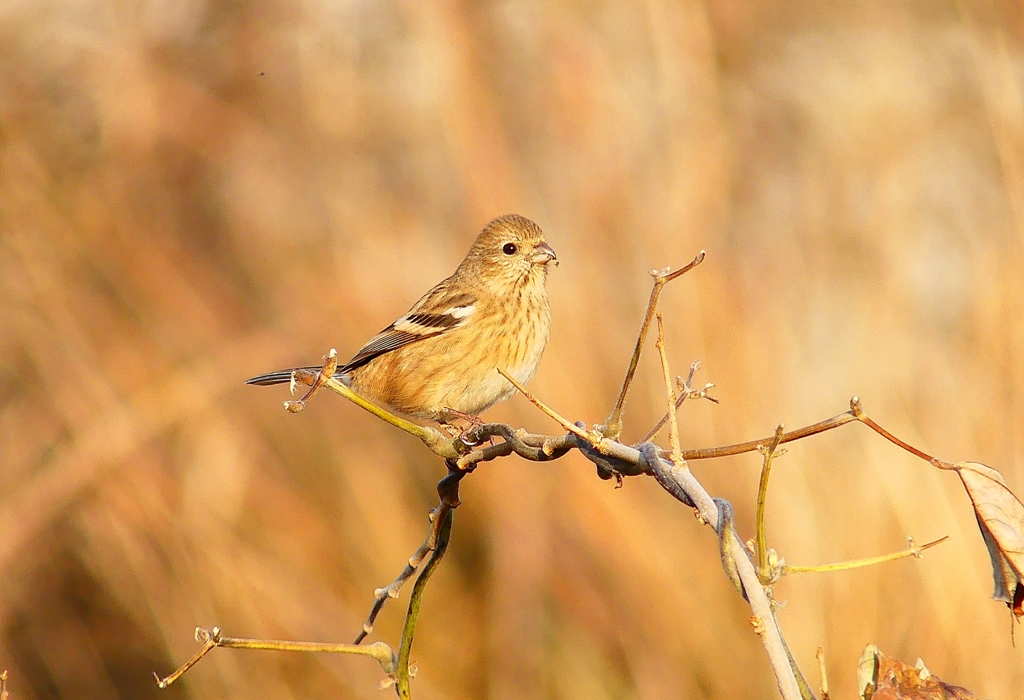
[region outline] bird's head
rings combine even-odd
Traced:
[[[498,217],[486,225],[475,241],[461,267],[463,273],[478,275],[481,281],[493,286],[499,292],[533,282],[544,282],[549,264],[557,265],[558,261],[554,251],[547,243],[539,226],[527,218],[513,214]]]

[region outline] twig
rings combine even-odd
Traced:
[[[682,455],[687,461],[716,458],[741,454],[757,450],[771,443],[775,436],[758,439],[726,446],[691,450],[683,450]],[[843,413],[815,424],[794,430],[783,434],[780,440],[780,445],[834,429],[851,422],[859,420],[852,411]]]
[[[492,423],[472,428],[466,435],[466,440],[478,443],[491,437],[501,437],[503,442],[476,450],[459,458],[456,463],[458,469],[471,472],[480,463],[515,453],[529,460],[541,462],[556,459],[564,455],[577,444],[573,435],[551,436],[531,434],[522,429],[514,431],[509,425]]]
[[[855,396],[851,400],[851,414],[857,419],[891,442],[940,469],[954,469],[954,464],[937,459],[899,439],[883,428],[865,414],[862,408],[859,398]]]
[[[578,437],[595,446],[598,440],[579,427],[569,421],[542,402],[524,387],[520,383],[501,368],[496,370],[508,381],[526,398],[543,412],[557,422],[564,428]]]
[[[332,348],[327,355],[323,357],[324,362],[322,368],[315,375],[308,391],[297,401],[284,401],[284,408],[291,413],[297,413],[303,410],[307,400],[316,395],[327,380],[333,377],[337,367],[337,350]],[[289,389],[294,394],[297,382],[297,372],[305,372],[305,370],[294,370],[290,378]]]
[[[415,424],[380,407],[364,398],[332,376],[337,364],[337,352],[333,348],[325,358],[325,363],[322,369],[316,372],[300,369],[295,370],[292,375],[292,381],[310,386],[309,390],[300,400],[285,402],[285,408],[292,413],[301,411],[307,401],[324,388],[334,391],[384,421],[420,439],[431,451],[445,459],[456,459],[470,451],[470,447],[457,438],[449,438],[434,428]]]
[[[709,396],[707,392],[716,385],[708,383],[700,390],[692,390],[692,382],[696,371],[700,365],[700,360],[694,360],[690,366],[688,376],[684,382],[681,377],[677,377],[677,385],[680,389],[680,393],[677,397],[674,404],[677,411],[687,398],[698,399],[702,398],[717,404],[719,400],[715,397]],[[669,414],[667,411],[656,424],[637,444],[650,441],[654,438],[669,419]]]
[[[327,643],[223,637],[218,626],[208,630],[197,626],[195,633],[196,641],[202,644],[200,650],[182,666],[167,677],[161,678],[154,673],[158,685],[162,690],[179,678],[215,647],[268,650],[311,652],[346,653],[370,656],[377,660],[385,674],[392,677],[395,672],[396,657],[390,646],[383,642],[362,646],[339,643]]]
[[[673,483],[678,489],[669,488],[670,492],[682,491],[684,497],[677,496],[681,501],[696,508],[704,522],[712,524],[721,539],[727,537],[732,540],[727,546],[723,542],[721,551],[724,569],[733,582],[748,601],[757,621],[755,627],[765,644],[784,700],[796,700],[802,696],[798,679],[799,673],[778,628],[770,600],[761,586],[743,544],[739,539],[731,523],[731,507],[719,509],[718,505],[692,475],[682,458],[678,434],[675,397],[665,344],[662,314],[657,314],[658,336],[656,343],[660,355],[667,396],[672,464],[668,469],[651,443],[645,443],[641,448],[641,458],[648,462],[659,482],[664,485]],[[768,464],[782,434],[781,425],[767,459]]]
[[[764,585],[771,585],[776,574],[769,565],[768,551],[764,517],[769,477],[773,460],[777,453],[784,430],[784,425],[780,424],[777,428],[772,442],[763,449],[764,457],[759,483],[756,505],[756,551],[758,564],[757,569],[759,578]]]
[[[574,438],[575,446],[585,456],[597,465],[599,474],[609,473],[605,478],[613,474],[621,476],[641,474],[637,450],[605,437],[598,432],[586,432],[582,423],[573,424],[535,397],[512,377],[499,369],[498,371],[519,391],[543,412],[566,428]],[[550,444],[553,450],[560,443],[553,435],[551,443],[546,438],[543,444],[545,449]]]
[[[920,558],[923,552],[948,540],[950,536],[945,536],[926,544],[918,546],[914,545],[912,537],[910,539],[908,548],[897,552],[879,556],[821,565],[796,566],[784,565],[781,570],[782,575],[802,573],[813,573],[841,571],[870,566],[913,556]]]
[[[857,420],[866,425],[883,437],[909,452],[938,468],[950,470],[955,468],[953,464],[936,458],[896,437],[867,416],[862,407],[859,397],[854,396],[850,401],[851,410],[814,424],[785,433],[781,436],[780,445],[827,431]],[[775,437],[768,437],[725,446],[682,451],[682,457],[688,461],[737,455],[760,449],[769,444]]]
[[[427,582],[445,554],[450,538],[454,511],[449,509],[442,523],[434,551],[414,585],[400,643],[397,670],[397,691],[400,698],[407,700],[411,697],[409,682],[416,670],[408,664],[423,594]]]
[[[672,383],[664,337],[664,328],[662,315],[657,313],[658,333],[656,344],[660,357],[666,389],[669,420],[669,435],[672,463],[679,465],[683,464],[678,431],[678,424],[676,412],[676,403],[675,390]]]
[[[801,692],[768,597],[757,576],[753,563],[746,555],[735,557],[736,572],[740,578],[754,616],[752,622],[764,645],[783,700],[801,700]],[[674,482],[674,489],[668,489],[674,496],[678,490],[687,497],[683,502],[696,507],[704,521],[717,529],[720,524],[718,506],[686,466],[672,466],[663,461],[653,443],[644,443],[639,452],[651,471],[659,477],[659,481]],[[745,546],[733,532],[735,543],[729,550],[745,552]]]
[[[559,458],[575,447],[596,465],[602,478],[649,473],[676,499],[696,509],[699,519],[716,529],[724,569],[736,589],[748,601],[753,615],[751,622],[764,645],[783,699],[814,698],[781,634],[769,588],[777,567],[767,546],[764,518],[767,488],[772,460],[784,443],[821,433],[853,421],[863,422],[885,438],[938,467],[948,469],[954,466],[932,457],[892,435],[865,415],[856,396],[850,401],[851,411],[785,434],[781,424],[772,437],[728,446],[694,450],[681,450],[676,410],[688,398],[718,400],[706,394],[713,384],[696,391],[691,385],[699,363],[692,362],[687,380],[677,379],[679,395],[672,384],[665,344],[663,317],[658,313],[658,346],[666,388],[667,413],[636,448],[619,443],[624,405],[664,285],[700,264],[706,255],[703,250],[685,267],[676,271],[653,271],[654,285],[630,363],[614,407],[605,424],[588,431],[584,422],[571,422],[540,401],[500,367],[497,371],[531,402],[569,432],[565,435],[538,435],[497,423],[477,425],[458,437],[447,437],[434,428],[416,425],[365,399],[334,378],[338,355],[332,348],[319,371],[295,370],[291,380],[311,387],[300,400],[285,402],[287,410],[297,412],[324,387],[330,389],[388,423],[418,438],[434,453],[445,459],[450,473],[438,483],[439,505],[431,511],[432,520],[426,538],[391,585],[374,591],[375,602],[354,645],[222,637],[218,628],[208,631],[197,627],[196,638],[204,646],[187,662],[167,678],[156,678],[161,688],[171,684],[217,645],[236,648],[353,653],[375,657],[402,698],[410,698],[409,680],[413,674],[409,661],[422,598],[427,582],[444,555],[450,538],[454,510],[459,504],[459,481],[483,462],[515,453],[531,461],[541,462]],[[712,498],[690,471],[685,461],[739,454],[757,449],[765,453],[757,504],[757,567],[749,550],[735,530],[730,504]],[[379,642],[360,647],[388,599],[394,597],[423,564],[422,571],[414,584],[397,657],[389,645]],[[947,538],[899,553],[849,562],[811,567],[783,566],[780,572],[835,571],[917,555]],[[649,441],[666,422],[670,429],[670,463],[662,458],[666,453]],[[502,437],[501,444],[472,449],[490,437]],[[827,695],[823,655],[819,655],[822,675],[822,692]],[[0,674],[0,695],[5,694],[6,672]]]
[[[377,617],[389,599],[397,598],[401,589],[415,573],[426,556],[437,549],[444,523],[449,522],[451,511],[459,505],[458,482],[466,472],[455,470],[449,461],[449,475],[438,483],[439,505],[430,512],[430,527],[424,541],[410,558],[401,573],[388,586],[374,590],[374,603],[361,631],[354,641],[357,646],[372,632]]]
[[[819,646],[815,655],[819,665],[820,685],[821,700],[830,700],[829,693],[826,664],[825,651],[823,647]]]
[[[432,518],[430,528],[424,541],[409,559],[401,573],[389,585],[374,590],[374,603],[368,616],[359,634],[354,640],[354,644],[358,645],[372,632],[376,619],[388,599],[397,598],[402,588],[415,573],[427,555],[435,549],[441,527],[451,509],[450,505],[442,503],[431,512]]]
[[[688,264],[675,272],[671,272],[667,269],[659,271],[651,271],[654,278],[654,285],[649,300],[647,309],[627,372],[614,407],[604,425],[602,432],[605,437],[616,441],[621,434],[623,425],[622,420],[622,414],[627,393],[633,379],[647,334],[663,287],[669,282],[691,270],[702,262],[705,257],[705,251],[701,250],[695,258]]]

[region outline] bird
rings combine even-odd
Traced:
[[[411,418],[432,420],[446,427],[461,419],[479,425],[479,413],[511,397],[516,388],[497,372],[499,368],[522,384],[534,376],[550,336],[551,314],[546,288],[548,269],[559,261],[537,223],[513,213],[493,219],[483,228],[455,272],[428,291],[403,315],[370,339],[347,363],[338,366],[334,376],[362,396]],[[290,382],[295,369],[318,371],[321,367],[313,366],[275,371],[248,379],[247,384],[264,386]]]

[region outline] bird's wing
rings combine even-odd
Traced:
[[[450,290],[443,282],[426,294],[408,312],[368,341],[348,363],[338,369],[338,373],[346,373],[364,365],[377,357],[415,342],[449,332],[463,325],[476,309],[476,298],[471,294]]]

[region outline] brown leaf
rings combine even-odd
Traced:
[[[995,585],[994,598],[1006,603],[1017,617],[1021,617],[1024,611],[1021,604],[1024,600],[1024,586],[1021,581],[1024,570],[1024,505],[1008,488],[1001,474],[997,471],[980,463],[961,462],[954,465],[971,499],[980,528],[991,558]]]
[[[859,690],[863,700],[976,700],[976,696],[964,688],[945,683],[930,673],[920,659],[915,666],[910,666],[881,652],[875,645],[871,644],[864,649],[858,671]]]

